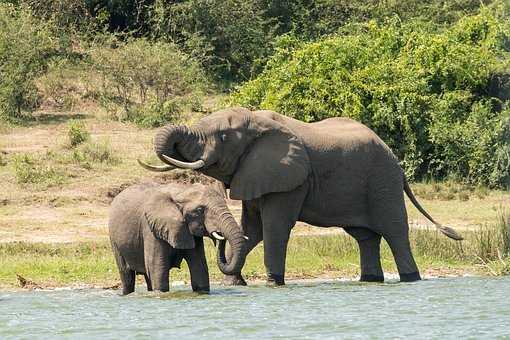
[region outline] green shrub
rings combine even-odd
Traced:
[[[109,165],[115,165],[120,163],[120,159],[114,153],[108,140],[103,140],[98,142],[91,142],[85,143],[81,145],[77,148],[73,150],[72,155],[72,159],[83,167],[87,169],[91,169],[93,163],[101,163]]]
[[[131,121],[141,127],[150,128],[158,127],[169,123],[170,122],[177,122],[179,119],[183,109],[181,103],[175,100],[168,100],[163,102],[155,101],[150,102],[145,105],[140,105],[132,108],[128,113],[127,120]]]
[[[43,158],[28,154],[21,154],[13,157],[13,161],[14,171],[17,183],[24,185],[34,185],[42,187],[48,187],[58,185],[64,183],[66,179],[66,175],[62,170],[50,165],[47,165]]]
[[[48,61],[57,51],[59,47],[59,41],[54,35],[52,22],[41,22],[34,18],[26,7],[16,7],[7,3],[0,3],[0,119],[15,121],[23,118],[25,112],[30,112],[40,104],[36,86],[34,84],[34,79],[44,72]]]
[[[153,43],[145,39],[129,40],[125,43],[116,42],[119,46],[115,48],[99,48],[92,52],[93,60],[97,70],[103,79],[103,88],[101,94],[101,104],[114,116],[120,120],[129,120],[147,126],[161,125],[174,118],[172,114],[178,114],[181,109],[181,104],[200,96],[206,90],[204,73],[196,62],[178,50],[174,44],[158,42]]]
[[[82,64],[74,62],[64,58],[61,58],[49,63],[47,71],[41,76],[36,81],[43,104],[44,108],[51,108],[59,110],[71,110],[81,102],[87,95],[86,83],[89,79],[90,75]]]
[[[69,145],[74,148],[75,147],[90,139],[90,135],[88,131],[86,129],[85,124],[81,121],[75,120],[71,120],[68,124],[68,131]]]
[[[279,34],[286,33],[291,31],[302,39],[313,40],[325,35],[336,33],[348,23],[353,22],[364,22],[370,20],[375,20],[382,23],[386,18],[397,17],[403,22],[413,18],[417,18],[442,24],[449,24],[455,22],[467,14],[476,13],[480,7],[492,1],[468,0],[451,0],[447,1],[437,0],[409,0],[405,1],[393,0],[382,1],[378,0],[321,0],[309,1],[300,0],[296,1],[266,1],[266,15],[276,21]]]
[[[271,50],[271,41],[274,37],[273,32],[276,23],[272,19],[265,16],[265,2],[257,0],[213,0],[209,1],[199,0],[169,3],[165,1],[155,1],[152,29],[154,35],[176,42],[187,52],[202,62],[206,69],[224,81],[233,80],[237,81],[249,78],[258,61],[265,58]]]
[[[92,16],[92,10],[97,13],[98,12],[97,5],[91,6],[88,1],[78,0],[22,0],[21,2],[29,7],[32,11],[34,15],[44,21],[52,20],[60,32],[65,34],[76,30],[84,32],[92,28],[96,27],[96,23],[100,24],[99,15],[97,19]],[[94,10],[91,8],[96,7]]]
[[[499,216],[499,220],[497,224],[499,231],[501,235],[502,244],[501,245],[501,253],[503,256],[510,257],[510,212],[507,210],[503,210]]]
[[[439,30],[435,25],[419,22],[403,23],[394,19],[382,25],[372,21],[364,25],[353,26],[350,34],[330,37],[318,42],[304,44],[282,39],[282,44],[259,77],[244,84],[231,96],[234,103],[254,108],[272,109],[295,118],[309,122],[337,116],[347,116],[367,124],[395,151],[409,177],[420,178],[431,175],[437,178],[460,178],[473,183],[504,187],[510,185],[510,108],[505,102],[503,92],[490,94],[491,80],[506,72],[510,65],[510,59],[507,51],[510,32],[508,9],[501,6],[486,8],[478,15],[463,18],[450,28]]]

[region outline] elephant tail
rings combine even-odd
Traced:
[[[455,240],[463,240],[463,237],[452,228],[444,226],[435,221],[420,204],[415,197],[404,175],[404,190],[410,200],[417,209],[428,219],[444,234],[449,237]]]

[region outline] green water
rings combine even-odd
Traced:
[[[425,339],[472,338],[510,338],[510,277],[496,278],[472,278],[433,279],[412,283],[364,284],[348,281],[297,283],[278,288],[269,288],[262,286],[240,287],[212,287],[211,295],[194,295],[187,286],[176,288],[170,293],[159,295],[141,291],[126,297],[119,296],[117,291],[89,290],[74,290],[19,292],[0,292],[0,339],[21,338],[96,338],[107,339],[156,338],[179,339],[201,338],[208,339],[256,339],[279,338],[295,339],[421,338]]]

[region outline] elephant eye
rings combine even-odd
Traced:
[[[225,142],[227,138],[227,137],[226,133],[222,133],[220,136],[220,140],[223,142]]]

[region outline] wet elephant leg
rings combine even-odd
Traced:
[[[385,235],[384,237],[390,247],[396,263],[400,278],[400,282],[409,282],[421,280],[420,274],[411,251],[408,234],[406,231],[405,235],[400,235],[396,236],[392,235]]]
[[[135,288],[135,283],[136,275],[135,271],[133,271],[129,269],[119,270],[122,287],[122,295],[126,295],[131,293],[134,292]]]
[[[123,256],[121,256],[116,245],[112,242],[112,248],[117,265],[119,272],[122,288],[122,295],[126,295],[131,293],[135,291],[135,286],[136,272],[128,268],[127,264]]]
[[[347,227],[343,229],[358,242],[360,253],[360,264],[361,272],[360,281],[369,282],[384,282],[384,276],[380,259],[380,250],[381,236],[378,234],[366,228],[358,227]]]
[[[256,202],[243,202],[242,208],[241,225],[244,233],[248,238],[246,244],[247,254],[261,242],[263,238],[261,217]],[[247,285],[241,273],[234,275],[224,275],[223,284],[228,286],[237,285]],[[230,261],[232,255],[229,247],[227,251],[228,260]]]
[[[144,257],[146,270],[146,274],[151,283],[151,288],[156,291],[166,292],[169,291],[169,280],[170,258],[170,245],[164,241],[157,239],[153,236],[147,233],[144,238]]]
[[[371,229],[381,234],[388,244],[391,250],[397,266],[401,281],[413,281],[420,280],[420,274],[412,254],[409,241],[409,230],[407,214],[404,197],[402,171],[401,167],[392,167],[384,169],[387,171],[374,171],[369,183],[369,193],[370,223]]]
[[[145,281],[147,286],[147,290],[150,291],[152,291],[153,290],[151,281],[150,280],[150,279],[147,274],[144,274]]]
[[[303,201],[306,195],[307,186],[306,184],[297,188],[291,192],[273,193],[265,195],[262,199],[261,206],[261,213],[263,228],[264,256],[264,262],[267,274],[267,285],[274,286],[285,285],[285,269],[287,246],[291,230],[294,226],[300,214]]]
[[[204,245],[202,237],[195,237],[195,242],[196,246],[192,249],[184,250],[185,255],[184,257],[188,265],[189,271],[190,273],[192,290],[195,292],[208,293],[210,290],[209,276],[207,263],[205,254]]]

